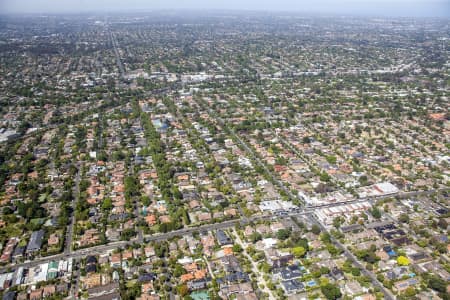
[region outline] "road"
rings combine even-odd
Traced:
[[[365,201],[373,201],[384,198],[392,197],[392,195],[387,196],[374,198],[357,199],[343,203],[335,203],[313,207],[309,207],[283,215],[275,215],[271,214],[263,215],[258,215],[245,219],[243,218],[231,220],[219,223],[202,225],[203,226],[185,228],[167,233],[160,234],[146,235],[142,237],[143,242],[162,241],[177,237],[189,235],[195,232],[232,228],[237,225],[244,226],[250,222],[297,217],[306,217],[321,227],[322,231],[327,232],[327,229],[312,215],[317,208],[332,207]],[[38,258],[32,261],[6,267],[0,268],[0,273],[4,273],[19,267],[30,268],[43,263],[47,263],[51,261],[72,258],[76,261],[89,255],[98,255],[103,254],[108,251],[126,247],[132,245],[136,241],[118,241],[106,244],[78,250],[74,251],[70,251],[51,256]],[[383,293],[386,299],[396,299],[389,290],[388,290],[379,282],[374,274],[366,269],[350,251],[336,239],[332,238],[332,242],[343,251],[345,256],[355,264],[360,269],[363,274],[371,279],[373,285],[378,287]],[[424,191],[401,193],[398,197],[406,197],[424,194],[424,195],[436,193],[439,190]],[[79,273],[73,275],[77,286],[79,282]],[[272,294],[268,292],[270,300],[274,299]],[[70,292],[75,294],[76,288]],[[142,243],[139,238],[139,243]],[[267,292],[265,287],[264,292]]]
[[[244,255],[251,264],[252,270],[253,273],[257,276],[259,284],[262,284],[266,282],[263,277],[263,272],[260,272],[257,267],[256,263],[247,252],[246,247],[247,249],[247,245],[241,239],[235,229],[233,229],[233,233],[236,241],[242,246],[243,250],[242,254]],[[273,294],[271,290],[268,288],[266,284],[264,284],[264,289],[263,287],[262,291],[269,296],[269,300],[275,300],[276,298]]]
[[[77,260],[74,260],[73,263],[73,268],[77,268],[76,269],[72,271],[72,280],[75,280],[75,284],[72,285],[69,293],[70,299],[76,299],[78,298],[78,294],[80,281],[80,267],[79,263],[81,263]]]
[[[374,197],[359,198],[343,202],[303,207],[299,207],[297,211],[292,212],[281,215],[257,215],[247,218],[241,218],[213,224],[208,224],[196,227],[190,227],[166,233],[149,235],[145,235],[139,234],[138,243],[146,242],[167,240],[177,236],[183,236],[191,234],[198,231],[206,231],[231,228],[237,225],[264,220],[303,216],[307,216],[320,225],[323,231],[327,232],[327,229],[319,221],[314,218],[313,214],[317,209],[333,207],[363,202],[372,202],[381,199],[393,197],[405,198],[420,195],[428,195],[445,190],[449,190],[449,188],[443,188],[443,189],[424,191],[402,192],[397,194]],[[63,253],[46,257],[37,258],[32,261],[6,267],[0,268],[0,273],[6,272],[10,268],[14,269],[19,267],[30,268],[42,263],[46,263],[53,260],[68,259],[68,258],[79,259],[88,255],[104,254],[107,251],[125,247],[135,242],[120,241],[78,250],[72,252],[73,228],[75,222],[74,215],[72,215],[71,222],[68,226],[66,241],[66,246]],[[257,156],[251,148],[231,129],[227,127],[224,121],[220,118],[210,109],[208,110],[212,117],[216,118],[221,125],[229,131],[235,141],[239,143],[242,147],[264,170],[277,186],[284,191],[292,199],[301,199],[295,195],[280,182]],[[348,259],[352,260],[355,265],[362,270],[363,274],[371,278],[373,285],[379,287],[384,294],[386,299],[395,299],[393,295],[387,290],[382,285],[376,278],[374,274],[366,269],[349,250],[336,239],[332,238],[333,243],[339,248],[343,250],[345,255]],[[78,166],[79,170],[75,182],[75,198],[72,202],[73,207],[75,208],[79,193],[79,186],[81,167]]]
[[[362,274],[370,278],[371,282],[374,287],[378,287],[384,295],[384,299],[392,300],[396,299],[394,295],[379,282],[374,273],[367,270],[365,266],[354,256],[352,252],[347,249],[343,244],[336,239],[330,234],[331,240],[336,247],[342,250],[346,258],[350,260],[354,265],[360,269]],[[328,230],[326,228],[323,224],[313,217],[310,217],[310,220],[315,223],[321,228],[322,232],[325,232],[329,234]]]
[[[126,246],[132,243],[123,241],[113,242],[103,245],[94,246],[89,248],[75,250],[68,254],[64,253],[49,256],[41,257],[37,258],[32,261],[29,261],[7,267],[0,268],[0,273],[4,273],[11,269],[16,269],[20,267],[26,268],[30,268],[34,267],[43,263],[47,263],[51,261],[66,259],[72,258],[73,259],[79,259],[91,254],[94,255],[104,254],[106,251],[111,250],[117,249],[117,248]]]
[[[167,233],[150,235],[144,235],[145,242],[156,241],[166,240],[178,236],[182,236],[194,233],[195,232],[207,231],[211,230],[224,229],[232,227],[236,225],[240,224],[241,220],[239,219],[233,219],[235,220],[230,220],[219,223],[210,224],[206,224],[201,226],[185,228],[173,231]]]
[[[304,201],[297,196],[293,194],[284,184],[279,181],[267,167],[254,152],[234,131],[234,130],[228,127],[225,121],[216,114],[216,112],[211,109],[204,103],[197,103],[207,110],[210,116],[217,120],[220,125],[230,133],[233,139],[241,145],[241,146],[254,161],[258,164],[277,186],[287,194],[291,200],[297,199],[301,203]]]
[[[233,129],[229,128],[224,120],[217,115],[216,112],[209,108],[206,103],[202,102],[203,108],[206,108],[210,116],[216,119],[220,125],[230,133],[234,140],[238,142],[247,153],[264,169],[265,173],[269,175],[273,182],[277,184],[291,199],[297,199],[303,202],[298,196],[291,193],[266,166],[259,158],[255,152],[235,133]],[[394,195],[387,195],[376,197],[359,198],[341,203],[332,203],[311,207],[307,207],[296,215],[305,215],[320,226],[324,232],[328,232],[324,225],[314,217],[313,212],[317,209],[362,202],[372,202],[384,198],[395,196],[402,198],[405,197],[415,196],[419,194],[424,194],[431,193],[434,191],[416,191],[418,192],[401,193],[397,193]],[[361,269],[361,272],[366,276],[371,279],[372,284],[380,289],[383,293],[385,299],[395,299],[395,296],[378,281],[374,273],[370,272],[344,245],[330,235],[332,241],[338,248],[342,250],[345,256],[352,261],[354,265]],[[315,168],[311,161],[307,159],[288,142],[276,134],[281,141],[300,158],[306,162],[310,167]],[[340,186],[339,182],[332,180],[333,184]],[[254,268],[254,262],[250,259]],[[269,298],[272,299],[273,296]]]
[[[304,156],[304,154],[299,151],[289,142],[277,133],[276,132],[272,130],[272,131],[276,136],[282,143],[284,145],[290,150],[297,155],[300,159],[306,163],[311,170],[318,169],[318,167],[308,158]],[[343,185],[334,178],[336,177],[331,176],[330,177],[330,181],[336,186],[338,186]]]
[[[312,211],[316,210],[320,208],[326,208],[333,207],[341,205],[346,205],[364,202],[372,203],[379,200],[390,198],[407,198],[422,195],[430,195],[432,194],[450,190],[450,188],[443,188],[439,189],[434,189],[426,191],[418,191],[402,192],[391,194],[376,196],[363,197],[341,202],[323,204],[311,206],[306,206],[305,211]]]
[[[125,70],[123,66],[118,48],[119,48],[119,45],[115,36],[113,32],[109,30],[109,25],[107,29],[109,32],[110,38],[113,48],[114,53],[116,57],[116,62],[120,73],[120,77],[123,78],[125,74]]]
[[[37,258],[32,261],[4,267],[0,269],[0,273],[4,273],[10,268],[14,269],[20,267],[29,268],[49,261],[70,258],[81,258],[89,254],[100,254],[105,253],[105,251],[116,249],[120,247],[125,247],[134,243],[133,241],[117,241],[102,245],[94,246],[89,248],[76,250],[69,253],[63,253],[55,255]],[[233,227],[237,225],[244,225],[247,223],[242,219],[234,219],[219,223],[207,224],[201,226],[184,228],[166,233],[148,235],[144,235],[144,242],[159,241],[167,240],[177,236],[185,236],[197,232],[221,229],[225,229]],[[333,207],[366,201],[373,201],[385,198],[394,197],[391,195],[380,197],[357,199],[350,201],[309,207],[285,214],[286,215],[275,215],[271,214],[263,215],[255,215],[247,219],[248,222],[254,222],[267,220],[306,216],[312,216],[315,210],[326,207]],[[408,197],[418,195],[427,195],[442,191],[447,191],[449,188],[435,190],[400,193],[397,197]]]
[[[77,205],[80,194],[80,188],[79,186],[81,178],[81,168],[82,168],[80,164],[78,164],[77,167],[78,170],[75,179],[75,185],[73,188],[73,195],[71,205],[72,209],[70,221],[68,227],[67,225],[65,244],[64,250],[64,254],[70,254],[72,251],[73,236],[74,226],[76,221],[75,214],[76,205]]]
[[[134,210],[134,216],[137,222],[141,217],[140,212],[140,198],[136,196],[135,195],[133,200]],[[142,244],[144,240],[143,235],[143,229],[139,226],[137,230],[137,236],[136,241],[140,244]],[[136,178],[135,169],[135,159],[133,158],[132,157],[129,172],[129,176],[134,176],[132,177]],[[143,130],[141,117],[139,115],[139,125],[141,130]],[[147,136],[144,134],[145,140],[146,138],[146,143],[148,144]]]
[[[320,208],[338,207],[339,206],[358,203],[363,202],[374,201],[376,198],[364,198],[362,199],[357,199],[345,202],[335,203],[326,204],[317,206],[313,206],[302,209],[300,208],[296,211],[291,212],[280,215],[267,214],[263,215],[254,215],[251,217],[244,219],[243,218],[225,221],[220,223],[208,224],[196,227],[191,227],[178,230],[167,233],[161,234],[145,235],[144,237],[146,242],[162,240],[169,239],[176,236],[181,236],[192,233],[196,231],[214,230],[219,229],[224,229],[232,227],[238,224],[244,225],[249,222],[254,222],[267,220],[274,219],[278,219],[294,217],[298,217],[312,214],[316,210]],[[391,197],[393,196],[385,196],[383,197],[377,197],[376,200]]]

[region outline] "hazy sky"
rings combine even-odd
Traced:
[[[143,11],[167,9],[180,10],[213,10],[217,9],[240,10],[298,11],[307,13],[371,15],[398,16],[423,16],[430,17],[441,16],[450,17],[450,0],[0,0],[0,13],[44,13],[67,12],[74,13],[96,11],[112,12],[121,11]]]

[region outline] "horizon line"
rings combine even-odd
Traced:
[[[14,11],[0,12],[0,16],[41,16],[46,15],[50,16],[65,15],[75,15],[115,14],[119,14],[158,13],[183,13],[187,12],[192,13],[197,13],[212,12],[217,13],[221,12],[234,13],[248,13],[271,14],[298,15],[302,15],[318,17],[344,17],[367,18],[377,18],[392,19],[396,18],[409,19],[450,19],[450,14],[438,15],[419,15],[397,14],[375,14],[363,12],[348,12],[350,13],[338,12],[334,13],[332,12],[310,11],[295,9],[290,10],[286,9],[269,9],[231,8],[227,9],[219,8],[179,8],[175,9],[167,8],[156,8],[154,9],[148,8],[142,9],[113,9],[111,10],[95,9],[71,12],[66,10],[56,11],[26,12]]]

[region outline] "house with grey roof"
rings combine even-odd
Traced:
[[[217,240],[220,246],[222,246],[229,245],[233,243],[231,239],[227,236],[225,232],[221,230],[217,230],[216,234],[217,236]]]
[[[38,231],[34,231],[31,236],[27,246],[26,253],[28,255],[33,254],[37,252],[41,249],[42,244],[44,235],[46,233],[42,229]]]

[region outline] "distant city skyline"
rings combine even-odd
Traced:
[[[74,13],[97,12],[129,12],[159,10],[251,10],[274,11],[286,11],[319,14],[368,16],[392,16],[415,17],[450,17],[450,0],[358,0],[346,0],[342,1],[324,0],[309,1],[301,0],[280,0],[276,1],[264,0],[190,0],[183,1],[177,0],[130,0],[126,1],[116,0],[0,0],[0,13]]]

